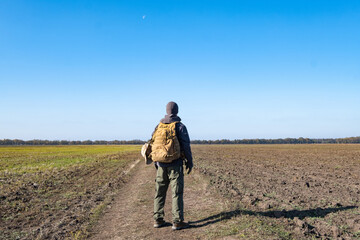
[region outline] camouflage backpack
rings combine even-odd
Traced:
[[[175,122],[168,124],[160,123],[157,127],[152,137],[151,142],[151,151],[150,158],[155,162],[171,163],[174,160],[179,159],[181,155],[180,148],[180,144],[176,135],[175,125],[179,122]]]

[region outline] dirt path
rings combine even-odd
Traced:
[[[177,231],[171,230],[171,197],[169,188],[165,208],[165,220],[170,223],[166,226],[158,229],[153,228],[153,205],[155,170],[153,165],[147,166],[141,161],[131,169],[129,182],[121,189],[116,199],[106,211],[103,217],[93,231],[93,235],[92,239],[181,239],[205,239],[210,237],[209,232],[220,224],[219,218],[218,214],[225,210],[225,204],[220,201],[216,194],[210,191],[205,181],[201,179],[200,175],[193,173],[185,176],[184,204],[185,206],[185,221],[189,221],[191,228]]]

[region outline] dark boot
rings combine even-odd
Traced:
[[[173,222],[172,230],[177,230],[184,229],[189,227],[189,224],[185,222],[181,221],[182,222],[174,223]]]
[[[159,228],[165,225],[166,222],[162,219],[159,219],[155,220],[154,224],[154,228]]]

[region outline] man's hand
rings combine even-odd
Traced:
[[[191,170],[192,172],[193,165],[188,162],[186,162],[186,166],[187,174],[190,174]]]

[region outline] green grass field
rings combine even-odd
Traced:
[[[63,238],[70,237],[77,238],[86,237],[86,230],[94,222],[105,205],[110,201],[125,178],[123,171],[130,162],[140,158],[140,146],[108,145],[110,146],[22,146],[0,147],[0,210],[1,214],[0,229],[0,239],[28,239],[54,237]]]

